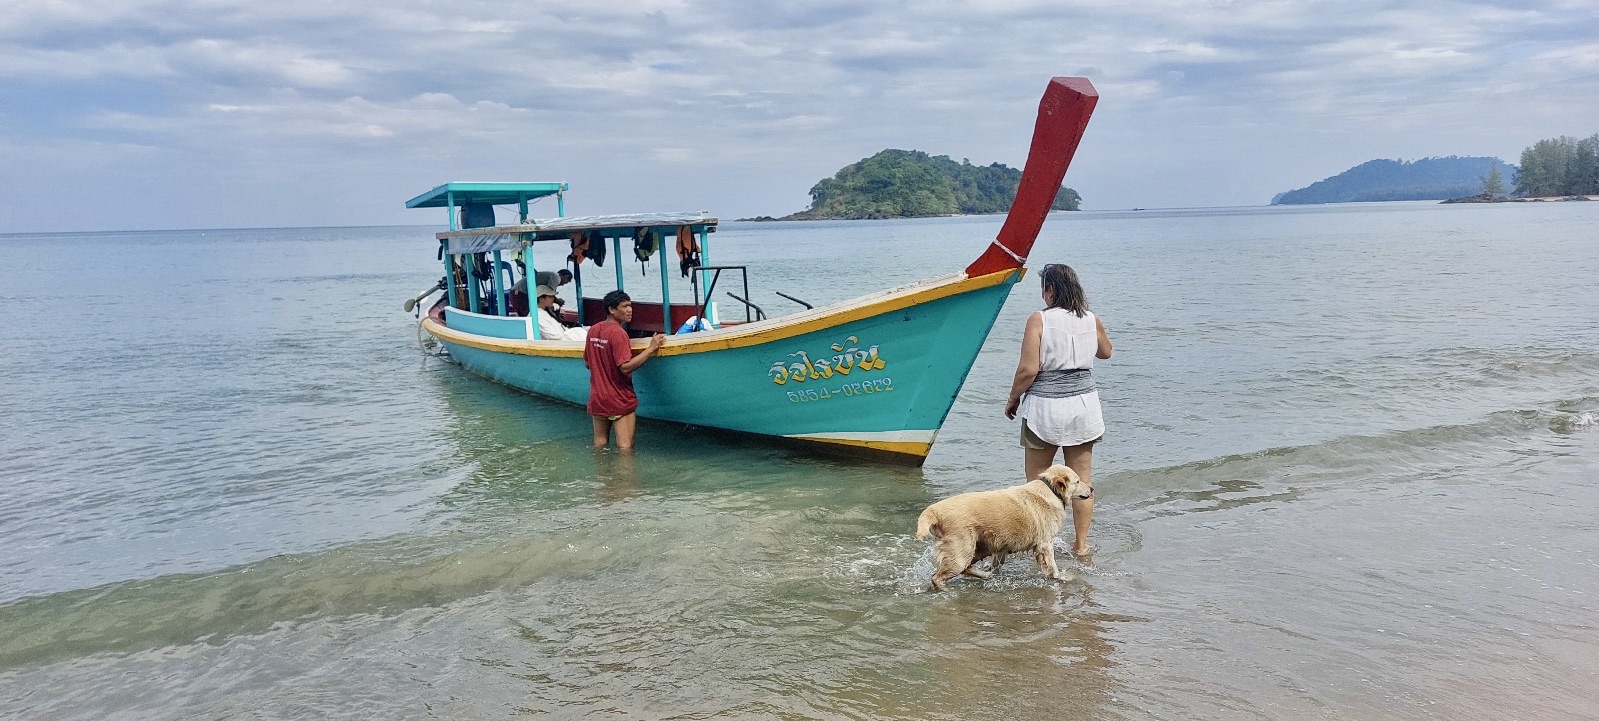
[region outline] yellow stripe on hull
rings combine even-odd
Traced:
[[[809,436],[786,436],[791,439],[843,447],[864,449],[901,456],[907,456],[918,460],[923,459],[929,454],[933,443],[927,442],[863,440]]]

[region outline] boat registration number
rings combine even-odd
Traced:
[[[835,388],[822,387],[785,392],[788,398],[792,403],[800,403],[824,400],[839,396],[849,397],[863,395],[867,395],[894,391],[893,378],[884,377],[852,383],[847,383]]]

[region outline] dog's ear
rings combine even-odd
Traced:
[[[1068,466],[1061,464],[1057,464],[1049,467],[1040,474],[1040,479],[1053,484],[1063,484],[1069,482],[1078,480],[1077,473]]]

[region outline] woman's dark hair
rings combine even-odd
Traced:
[[[1076,273],[1070,266],[1063,264],[1046,264],[1040,274],[1042,287],[1050,291],[1051,301],[1050,307],[1065,309],[1082,318],[1088,309],[1087,298]]]
[[[623,302],[631,300],[630,295],[619,289],[608,292],[603,298],[603,302],[607,312],[620,306]]]

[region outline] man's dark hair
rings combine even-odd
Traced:
[[[558,276],[564,279],[570,279],[573,277],[573,273],[567,269],[563,268],[558,271]]]
[[[603,301],[607,312],[620,306],[623,302],[631,300],[630,296],[623,290],[618,289],[611,291],[604,296]]]

